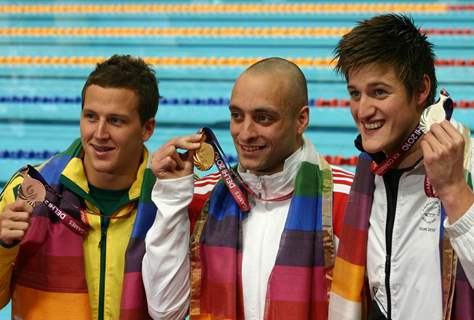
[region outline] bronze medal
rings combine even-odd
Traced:
[[[26,201],[27,204],[34,208],[38,203],[42,203],[46,197],[46,189],[44,185],[39,181],[33,178],[25,171],[23,174],[24,179],[20,186],[18,194],[19,198]]]
[[[203,142],[202,141],[200,149],[197,150],[194,155],[193,160],[194,160],[194,164],[198,169],[202,171],[206,171],[208,170],[213,166],[214,162],[214,148],[209,143]]]

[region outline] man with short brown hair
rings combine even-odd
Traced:
[[[439,103],[433,105],[437,84],[432,45],[409,17],[404,15],[384,14],[362,21],[341,39],[336,49],[337,70],[346,77],[353,119],[360,132],[356,145],[361,151],[347,209],[335,268],[330,300],[330,318],[336,320],[355,319],[433,319],[474,319],[474,197],[470,172],[474,169],[472,159],[473,151],[470,130],[451,119],[452,101],[446,92],[442,91]]]
[[[142,320],[149,318],[141,274],[141,259],[144,253],[144,237],[157,208],[149,200],[154,177],[147,165],[149,156],[144,143],[150,138],[154,130],[159,94],[155,72],[142,59],[115,55],[97,65],[84,86],[82,96],[82,110],[80,118],[80,139],[75,140],[67,150],[54,156],[35,168],[28,168],[27,179],[35,178],[47,193],[38,203],[21,199],[31,196],[25,182],[22,186],[25,173],[21,170],[13,176],[0,195],[0,239],[2,243],[0,250],[0,302],[3,307],[12,298],[12,319],[34,320],[43,319],[101,320],[130,319]]]

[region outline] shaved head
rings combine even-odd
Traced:
[[[239,159],[239,164],[243,169],[248,170],[257,175],[271,174],[282,170],[286,159],[303,145],[303,134],[309,123],[309,112],[306,81],[303,74],[296,64],[281,58],[269,58],[257,62],[242,73],[235,83],[232,91],[229,108],[230,112],[230,129]]]
[[[291,114],[296,115],[301,108],[308,105],[308,96],[306,79],[303,73],[296,64],[285,59],[277,57],[271,57],[259,61],[252,65],[240,76],[241,78],[246,76],[267,77],[271,78],[282,104],[287,107]]]

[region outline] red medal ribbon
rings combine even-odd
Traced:
[[[57,216],[62,223],[72,231],[82,236],[87,232],[88,225],[82,221],[76,219],[45,198],[42,202],[43,202],[50,211]],[[56,196],[61,197],[44,179],[40,173],[32,166],[28,165],[28,170],[27,172],[30,177],[42,183],[46,190],[56,195]],[[81,218],[83,214],[81,211]]]
[[[82,236],[83,235],[87,232],[87,226],[80,221],[74,218],[46,199],[43,202],[48,208],[52,212],[57,216],[62,223],[66,225],[69,229],[78,234]]]
[[[234,180],[233,175],[231,170],[228,166],[225,160],[215,148],[215,163],[219,171],[221,176],[234,199],[237,203],[240,208],[244,213],[250,211],[250,205],[247,197]]]
[[[404,157],[405,157],[408,152],[419,139],[423,134],[423,132],[418,125],[412,132],[402,145],[400,149],[388,157],[379,164],[372,160],[371,167],[371,171],[376,174],[381,176],[383,175],[392,168],[399,164]]]
[[[425,175],[424,183],[424,187],[425,193],[428,197],[434,198],[438,198],[438,194],[437,193],[434,189],[428,177],[428,176]]]
[[[230,167],[226,160],[224,153],[215,135],[209,127],[205,127],[200,131],[206,136],[206,141],[213,146],[214,150],[215,157],[214,161],[224,182],[240,209],[244,212],[250,211],[250,205],[248,199],[246,195],[240,188],[238,183],[244,184],[240,176],[236,175]],[[233,179],[236,178],[237,182]]]
[[[423,132],[418,125],[405,141],[400,149],[391,155],[379,164],[372,160],[371,167],[371,171],[376,174],[381,176],[383,175],[392,168],[399,164],[401,160],[405,157],[408,152],[419,139],[423,134]],[[424,187],[425,193],[428,197],[439,197],[430,182],[428,177],[425,175],[424,183]]]

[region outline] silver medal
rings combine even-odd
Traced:
[[[431,126],[436,123],[440,123],[444,120],[450,120],[453,110],[453,104],[452,100],[446,90],[441,90],[440,98],[438,102],[426,108],[423,112],[421,116],[419,125],[421,130],[426,134],[430,130]]]

